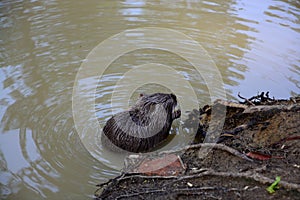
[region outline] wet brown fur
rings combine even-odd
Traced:
[[[177,104],[177,97],[173,94],[156,93],[149,95],[141,95],[134,106],[127,111],[121,112],[111,117],[106,123],[103,129],[103,135],[106,136],[105,141],[109,140],[111,143],[124,150],[132,152],[145,152],[149,151],[162,142],[168,137],[171,126],[174,119],[179,118],[181,114],[180,110],[174,111]]]

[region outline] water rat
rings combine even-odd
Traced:
[[[116,146],[124,150],[132,152],[145,152],[150,151],[168,137],[173,120],[181,116],[181,110],[174,110],[177,105],[177,99],[174,94],[156,93],[154,94],[141,94],[140,97],[135,104],[129,110],[118,113],[111,117],[106,123],[103,129],[102,140],[107,143],[107,139]]]

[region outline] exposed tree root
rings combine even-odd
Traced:
[[[164,186],[167,187],[162,189],[149,188],[138,192],[131,192],[127,194],[123,194],[117,197],[113,197],[116,199],[123,198],[128,198],[148,194],[159,193],[163,193],[170,192],[165,188],[171,188],[173,193],[187,192],[190,194],[197,194],[198,192],[212,190],[218,190],[223,188],[218,187],[200,187],[188,186],[185,188],[177,187],[173,187],[173,185],[179,182],[193,180],[208,176],[212,176],[226,178],[229,180],[233,178],[252,180],[260,183],[266,185],[272,184],[275,180],[262,175],[257,172],[266,170],[266,167],[256,169],[247,171],[247,172],[234,173],[230,172],[217,172],[213,170],[209,169],[204,169],[194,170],[194,174],[190,175],[180,176],[147,176],[140,174],[124,174],[114,179],[110,180],[108,184],[112,183],[114,184],[118,184],[122,181],[131,180],[135,178],[141,179],[145,181],[149,180],[153,181],[158,180],[170,180],[170,182]],[[289,190],[296,190],[300,193],[300,184],[291,183],[284,181],[280,181],[279,186]],[[239,188],[224,188],[227,191],[237,191],[242,190]],[[97,186],[103,187],[103,184]],[[246,191],[247,187],[242,189]],[[97,190],[95,194],[97,197]]]

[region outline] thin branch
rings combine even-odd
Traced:
[[[238,96],[238,97],[244,100],[245,101],[244,104],[247,102],[249,104],[255,106],[255,104],[251,102],[252,101],[246,98],[241,96],[239,91]],[[253,98],[253,97],[252,96],[252,98]]]

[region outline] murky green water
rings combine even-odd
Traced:
[[[166,28],[181,32],[200,44],[208,53],[221,73],[228,100],[234,99],[238,92],[247,97],[254,95],[259,91],[268,91],[277,98],[286,98],[300,93],[300,3],[295,0],[270,1],[222,0],[208,1],[93,1],[20,1],[0,1],[0,124],[0,199],[90,199],[95,191],[95,185],[117,175],[122,163],[122,157],[102,155],[101,146],[97,155],[91,156],[80,139],[76,127],[83,127],[80,134],[95,132],[97,128],[90,122],[89,118],[79,121],[74,120],[74,109],[80,112],[92,109],[102,125],[112,114],[111,109],[116,113],[129,103],[123,101],[128,92],[120,80],[128,72],[136,66],[151,63],[160,63],[170,67],[182,75],[195,91],[200,104],[209,103],[212,97],[204,77],[196,71],[186,59],[162,49],[137,49],[122,55],[113,61],[100,79],[97,74],[86,74],[85,79],[76,79],[82,63],[96,46],[110,37],[126,30],[147,27]],[[178,78],[174,76],[166,76],[165,71],[156,71],[150,77],[155,78],[166,77],[180,99],[189,99],[185,89],[178,82]],[[73,90],[77,83],[84,85],[76,95],[90,95],[94,87],[95,106],[74,104]],[[133,102],[139,92],[170,91],[165,85],[150,84],[139,86],[129,102]],[[137,32],[127,42],[135,44],[143,44],[144,35]],[[184,52],[191,57],[202,57],[191,47]],[[176,122],[173,131],[179,135],[184,135],[180,128],[180,122]],[[179,136],[170,148],[177,148],[184,143]],[[123,47],[113,45],[104,52],[116,52]],[[113,90],[119,90],[115,97],[118,102],[111,108]],[[183,48],[190,45],[178,39],[178,44]],[[131,81],[128,86],[134,85],[136,81]],[[196,103],[187,101],[186,106]],[[103,63],[98,63],[100,71]],[[157,40],[163,36],[157,35]],[[142,77],[146,77],[147,71]]]

